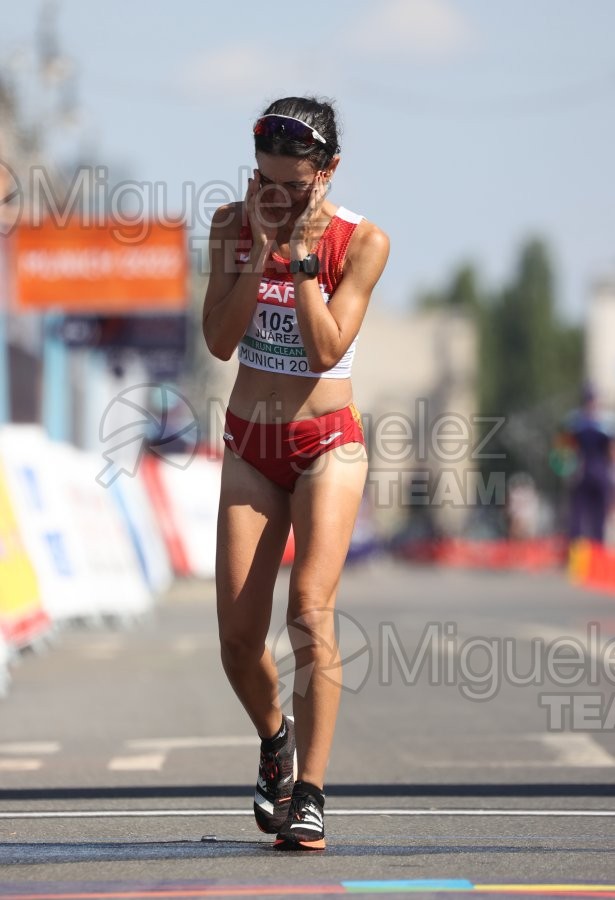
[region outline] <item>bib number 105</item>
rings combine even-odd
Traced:
[[[268,315],[266,311],[262,311],[257,317],[263,322],[263,330],[276,331],[282,331],[288,333],[292,331],[295,323],[295,319],[294,315],[289,313],[282,315],[276,311],[272,312]]]

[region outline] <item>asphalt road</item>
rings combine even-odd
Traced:
[[[251,800],[258,759],[258,742],[219,665],[212,584],[178,583],[137,628],[66,629],[48,651],[25,656],[15,671],[10,694],[0,705],[0,897],[86,897],[325,896],[338,893],[438,896],[469,892],[492,896],[546,895],[548,889],[529,885],[559,885],[559,895],[615,896],[615,662],[611,665],[609,638],[615,637],[615,598],[581,591],[558,574],[482,573],[412,567],[384,560],[346,568],[337,603],[345,685],[326,787],[327,851],[316,854],[277,854],[252,821]],[[279,577],[271,638],[280,666],[283,695],[290,701],[288,639],[282,628],[288,572]]]

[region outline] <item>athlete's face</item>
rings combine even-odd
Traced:
[[[261,192],[260,204],[272,212],[278,209],[280,218],[301,212],[307,204],[317,171],[310,161],[293,157],[272,155],[256,152],[257,167],[260,174]],[[273,218],[277,218],[278,214],[274,213]]]

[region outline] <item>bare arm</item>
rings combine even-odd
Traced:
[[[358,333],[368,305],[372,291],[384,268],[389,254],[389,238],[374,224],[364,221],[358,226],[349,244],[342,277],[329,303],[325,305],[317,281],[301,273],[294,275],[296,313],[309,365],[313,372],[323,372],[335,366],[343,356]],[[328,187],[328,180],[324,172],[318,172],[306,208],[296,222],[290,239],[291,259],[303,259],[315,243],[322,225],[321,214]]]
[[[389,253],[389,240],[386,234],[370,222],[361,225],[351,242],[344,268],[344,274],[329,303],[325,304],[316,280],[299,273],[294,278],[297,317],[310,368],[315,372],[323,372],[335,366],[343,356],[356,336],[365,315],[372,291],[384,269]],[[303,248],[298,249],[299,258],[305,254]]]
[[[265,257],[263,245],[254,240],[248,262],[239,266],[234,262],[234,252],[237,245],[241,221],[241,203],[220,207],[214,215],[209,238],[210,275],[203,308],[203,333],[208,347],[214,356],[225,360],[229,360],[247,328],[257,302],[259,284]]]
[[[208,347],[215,356],[226,361],[231,357],[248,326],[257,302],[260,279],[275,236],[275,229],[262,214],[260,202],[260,173],[254,168],[252,177],[248,179],[248,186],[243,204],[230,204],[219,208],[214,215],[210,237],[210,278],[204,302],[203,317],[203,332]],[[249,218],[252,236],[252,245],[247,263],[237,266],[235,256],[242,218],[245,213]]]

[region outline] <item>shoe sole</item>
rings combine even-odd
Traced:
[[[281,851],[304,851],[311,852],[326,849],[326,843],[324,838],[313,841],[292,841],[285,839],[276,840],[274,843],[274,849]]]
[[[277,834],[282,826],[286,820],[286,816],[279,821],[277,825],[270,824],[268,827],[265,827],[260,823],[255,814],[255,819],[257,826],[261,832],[268,834]],[[288,804],[290,806],[291,797],[287,798]]]

